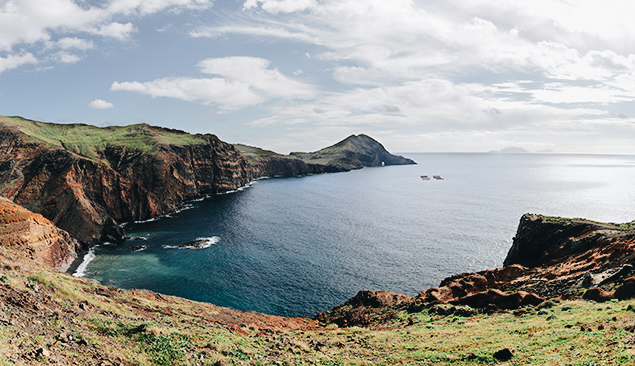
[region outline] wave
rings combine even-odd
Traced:
[[[152,222],[157,220],[161,217],[155,217],[157,218],[153,218],[146,220],[134,221],[135,224],[138,224]]]
[[[239,192],[252,187],[252,184],[254,183],[253,181],[243,186],[238,188],[234,190],[230,190],[225,192],[219,193],[217,194],[219,195],[223,195],[230,194],[234,193]]]
[[[200,237],[195,240],[179,245],[164,245],[163,248],[170,249],[198,249],[196,250],[208,248],[215,244],[216,244],[220,241],[220,237],[216,236],[211,237]]]
[[[95,249],[99,246],[97,245],[89,249],[89,251],[85,254],[82,262],[78,267],[73,276],[78,277],[85,277],[88,264],[96,257],[95,253]]]

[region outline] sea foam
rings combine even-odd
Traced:
[[[82,262],[78,267],[73,276],[78,277],[85,277],[88,264],[96,257],[95,252],[95,248],[98,246],[94,246],[85,254]]]
[[[163,248],[170,249],[203,249],[208,248],[215,244],[216,244],[220,241],[220,237],[216,236],[211,237],[201,237],[197,238],[193,241],[179,245],[164,245]]]

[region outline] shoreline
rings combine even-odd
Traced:
[[[124,242],[129,239],[125,234],[125,225],[155,221],[165,217],[193,208],[193,207],[187,203],[194,202],[200,202],[216,195],[222,195],[236,193],[252,187],[253,183],[262,179],[267,179],[270,177],[260,177],[251,181],[245,185],[229,191],[211,194],[200,195],[200,197],[192,198],[182,202],[182,207],[176,210],[150,219],[139,221],[126,222],[118,225],[124,230],[124,236],[120,242]],[[77,256],[65,271],[63,272],[76,277],[86,277],[77,275],[79,268],[85,264],[86,266],[95,258],[93,249],[107,242],[102,241],[89,246],[88,249],[83,249],[77,253]],[[93,258],[87,258],[87,256],[91,254],[91,250],[93,254]]]

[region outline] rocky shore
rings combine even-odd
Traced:
[[[456,311],[456,307],[467,306],[472,310],[460,309],[465,314],[489,313],[501,310],[512,310],[530,306],[537,306],[548,300],[567,300],[583,298],[603,302],[616,298],[622,300],[635,296],[635,222],[620,224],[599,223],[581,219],[570,219],[532,214],[525,214],[521,219],[512,245],[502,267],[474,273],[462,273],[444,279],[439,286],[424,290],[415,297],[381,291],[362,291],[351,299],[328,312],[318,314],[316,318],[325,323],[333,323],[343,326],[363,326],[376,323],[378,317],[390,310],[403,309],[413,312],[429,309],[446,314]]]
[[[456,275],[446,279],[437,287],[425,290],[415,297],[383,291],[362,291],[346,302],[312,319],[282,317],[235,310],[164,295],[145,290],[121,290],[59,272],[58,252],[75,249],[78,243],[46,219],[6,200],[0,200],[0,265],[0,363],[11,365],[71,364],[94,365],[216,365],[307,364],[327,365],[428,363],[461,365],[488,364],[510,361],[514,364],[541,364],[545,365],[606,363],[611,364],[630,364],[635,361],[635,311],[633,266],[633,223],[617,225],[528,214],[522,218],[505,266],[497,269]]]

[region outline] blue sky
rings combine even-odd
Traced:
[[[422,1],[390,0],[0,0],[0,113],[51,122],[78,122],[101,126],[146,123],[198,133],[215,133],[224,141],[246,143],[284,153],[319,149],[355,133],[368,133],[394,152],[487,151],[516,146],[532,151],[635,154],[635,23],[631,19],[629,1],[500,0]]]

